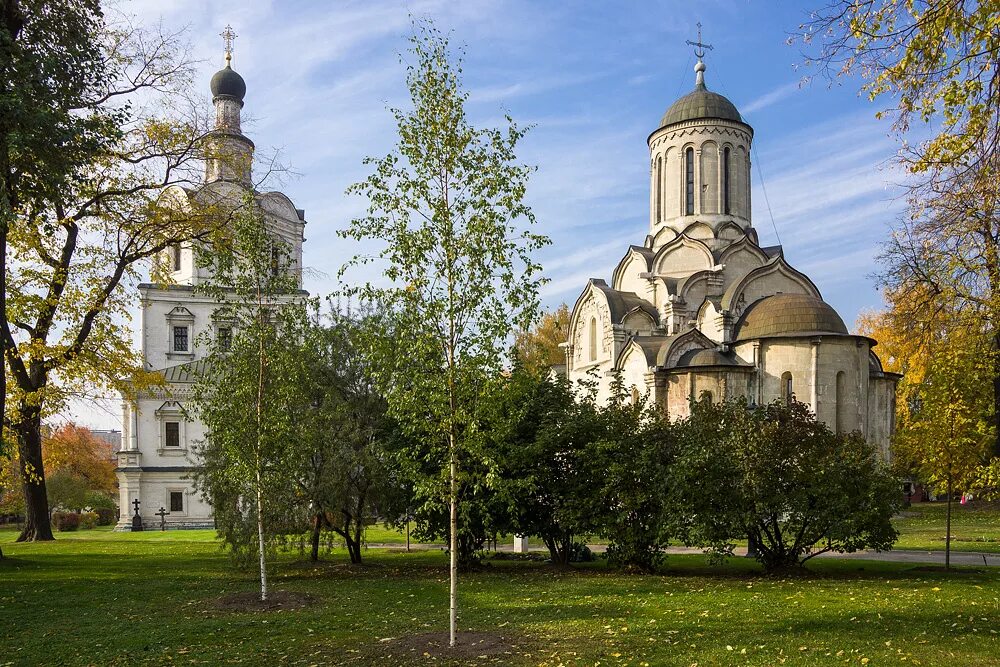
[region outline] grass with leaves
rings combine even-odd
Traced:
[[[964,551],[1000,553],[1000,504],[977,501],[973,501],[964,506],[955,501],[952,507],[952,551]],[[893,521],[900,534],[894,548],[941,551],[945,549],[946,504],[942,502],[915,503]]]
[[[519,639],[516,651],[499,662],[518,665],[778,665],[851,664],[994,665],[1000,650],[1000,569],[954,574],[920,571],[902,564],[828,560],[813,563],[804,577],[763,578],[755,564],[738,558],[722,568],[709,568],[701,556],[670,556],[661,574],[635,577],[608,570],[602,561],[562,572],[538,563],[499,561],[464,577],[461,629],[496,630]],[[54,543],[14,544],[15,531],[0,531],[6,560],[0,562],[0,665],[240,664],[245,665],[387,664],[379,652],[386,639],[447,628],[447,563],[444,553],[370,549],[364,566],[350,566],[342,549],[326,554],[318,567],[300,560],[297,548],[281,556],[272,573],[275,590],[310,593],[316,600],[306,609],[271,612],[234,612],[215,609],[212,602],[227,593],[255,590],[254,573],[236,571],[209,531],[125,534],[97,530],[60,535]]]

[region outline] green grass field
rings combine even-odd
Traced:
[[[462,579],[462,628],[499,631],[515,638],[518,648],[501,662],[528,665],[780,665],[852,664],[997,665],[1000,650],[1000,569],[952,574],[918,571],[899,564],[830,560],[812,565],[807,576],[778,579],[761,578],[754,564],[738,558],[722,569],[709,568],[701,556],[671,556],[662,575],[632,576],[608,571],[602,561],[564,573],[535,563],[497,562]],[[364,567],[348,566],[343,550],[327,554],[319,568],[300,561],[297,550],[282,555],[271,573],[275,589],[312,593],[316,602],[306,609],[274,612],[233,612],[214,609],[212,602],[224,593],[255,590],[254,573],[235,570],[209,530],[123,534],[97,530],[59,535],[55,543],[13,544],[14,532],[3,530],[0,537],[7,559],[0,562],[0,665],[244,664],[251,665],[394,664],[379,655],[384,639],[446,629],[447,585],[445,556],[439,551],[407,553],[368,549]]]
[[[952,549],[956,551],[972,551],[1000,553],[1000,508],[998,504],[975,501],[965,506],[955,502],[952,507]],[[902,549],[945,550],[945,527],[946,503],[916,503],[904,512],[902,517],[896,519],[895,524],[901,535],[894,548]]]

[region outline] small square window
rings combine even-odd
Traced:
[[[180,447],[179,426],[179,422],[165,422],[165,447]]]
[[[221,350],[227,351],[231,349],[232,339],[232,331],[231,327],[220,327],[218,330],[218,345]]]
[[[170,512],[184,512],[183,492],[177,491],[170,491]]]
[[[188,328],[185,326],[173,326],[173,351],[178,352],[187,352],[189,349],[188,345],[189,343]]]

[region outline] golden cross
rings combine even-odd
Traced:
[[[697,24],[698,32],[698,42],[693,42],[686,39],[686,44],[696,47],[695,54],[699,59],[703,58],[705,54],[705,49],[713,50],[712,45],[702,43],[702,25],[699,21]]]
[[[233,41],[238,35],[233,30],[231,26],[227,24],[224,30],[220,35],[224,39],[225,49],[225,57],[227,65],[231,63]]]

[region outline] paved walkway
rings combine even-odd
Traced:
[[[870,560],[922,564],[932,564],[945,565],[945,551],[892,550],[885,552],[864,551],[852,553],[842,553],[828,552],[817,557],[820,558],[833,558]],[[951,565],[1000,567],[1000,554],[996,553],[953,551],[951,557]],[[665,551],[669,554],[702,554],[704,550],[693,547],[670,547]],[[411,551],[442,550],[446,547],[442,544],[424,544],[412,543]],[[368,543],[369,548],[405,549],[405,545],[398,544]],[[513,552],[513,546],[508,543],[498,544],[498,552]],[[606,545],[592,544],[589,548],[596,553],[606,552]],[[529,550],[534,553],[548,553],[544,547],[533,547]],[[745,556],[746,548],[738,548],[733,552],[738,556]]]

